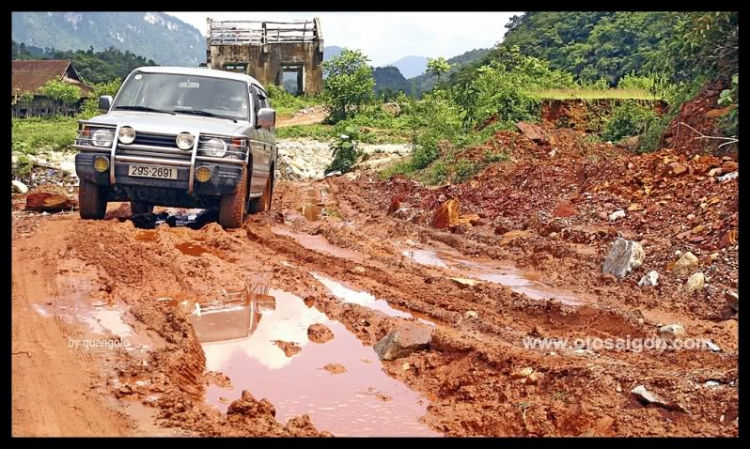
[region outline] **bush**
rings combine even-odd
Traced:
[[[656,118],[655,112],[650,108],[630,101],[622,104],[614,109],[612,115],[606,123],[604,131],[602,135],[602,139],[614,142],[626,137],[638,135],[644,133]]]
[[[360,156],[360,152],[357,147],[357,143],[359,131],[356,127],[351,126],[345,129],[346,134],[342,134],[332,143],[334,159],[331,164],[325,171],[326,174],[339,170],[342,174],[350,171],[352,166],[356,163]]]

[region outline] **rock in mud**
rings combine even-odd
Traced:
[[[618,210],[609,215],[609,220],[611,221],[615,221],[620,218],[624,218],[626,216],[626,212],[623,210]]]
[[[566,201],[562,201],[564,202],[559,203],[552,213],[554,217],[565,218],[570,217],[576,215],[577,213],[576,209],[574,208],[572,204]]]
[[[472,279],[464,278],[457,278],[459,277],[453,278],[449,278],[460,287],[462,288],[469,287],[473,287],[481,283],[480,281]]]
[[[699,265],[699,261],[697,257],[690,252],[687,252],[680,257],[680,259],[673,265],[672,271],[675,275],[679,276],[683,276],[687,275],[695,270]]]
[[[346,368],[342,365],[338,364],[328,364],[324,366],[325,370],[332,374],[342,374],[346,372]]]
[[[299,353],[302,349],[300,345],[294,342],[289,342],[278,340],[273,342],[284,352],[287,357],[291,357]]]
[[[632,390],[631,392],[639,401],[645,405],[653,404],[670,410],[685,412],[686,410],[678,404],[667,401],[656,394],[648,391],[644,385],[639,385]]]
[[[467,319],[478,319],[479,317],[478,313],[476,311],[470,310],[464,314],[464,318]]]
[[[405,357],[414,352],[429,348],[432,338],[433,328],[414,324],[408,323],[399,326],[375,344],[374,348],[381,360],[394,360]]]
[[[640,243],[623,239],[619,237],[614,243],[610,252],[603,265],[603,274],[611,274],[619,278],[623,278],[634,269],[640,267],[645,257],[645,252]]]
[[[697,272],[691,275],[686,284],[685,288],[688,293],[692,293],[699,290],[703,289],[705,282],[705,275],[701,272]]]
[[[58,194],[46,192],[35,192],[26,196],[26,210],[34,211],[57,212],[64,210],[70,210],[78,207],[77,201]]]
[[[641,287],[652,287],[658,285],[658,280],[659,276],[658,272],[652,270],[642,277],[638,284]]]
[[[659,328],[658,333],[659,337],[665,340],[672,340],[676,338],[683,338],[686,334],[685,328],[679,324],[671,324]]]
[[[432,223],[434,228],[441,229],[446,229],[456,225],[459,220],[459,204],[457,200],[453,199],[449,199],[438,207],[435,212]]]
[[[23,182],[16,180],[12,180],[12,192],[17,193],[24,194],[28,192],[28,188]]]
[[[312,342],[320,344],[325,343],[333,339],[334,335],[330,329],[326,326],[320,323],[316,323],[309,326],[308,331],[308,337]]]
[[[522,134],[525,137],[530,140],[541,143],[547,141],[541,128],[535,125],[529,124],[522,122],[517,122],[516,126]]]

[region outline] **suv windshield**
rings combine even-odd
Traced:
[[[113,108],[117,109],[189,114],[238,120],[249,120],[248,85],[241,81],[202,76],[154,73],[136,73],[124,85]]]

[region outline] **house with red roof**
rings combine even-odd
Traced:
[[[71,115],[77,113],[84,100],[92,95],[93,88],[85,84],[73,66],[70,60],[12,60],[12,85],[11,100],[13,117],[44,117],[56,114]],[[72,105],[64,105],[43,95],[40,90],[47,82],[54,79],[69,83],[78,87],[80,91],[80,100]]]

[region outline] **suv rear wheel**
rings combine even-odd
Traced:
[[[247,184],[247,169],[243,168],[242,178],[240,182],[233,193],[222,195],[219,211],[219,224],[225,228],[240,228],[244,222],[246,211],[245,212]]]
[[[250,199],[248,208],[250,213],[256,213],[270,211],[272,199],[275,176],[273,166],[270,173],[262,194],[260,197]]]
[[[107,199],[108,193],[106,187],[102,187],[90,181],[82,181],[79,187],[79,214],[82,219],[103,219],[105,215],[107,206]]]

